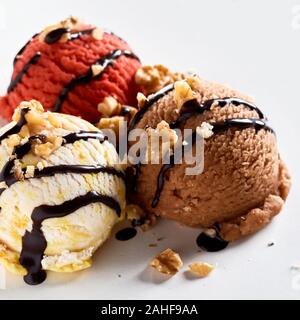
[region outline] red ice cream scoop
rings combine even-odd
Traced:
[[[14,61],[14,69],[11,82],[8,88],[6,96],[0,98],[0,116],[10,121],[15,107],[19,105],[21,101],[34,99],[40,101],[47,110],[79,116],[91,122],[97,122],[101,116],[101,109],[98,111],[98,105],[103,101],[105,97],[112,96],[121,104],[135,106],[138,87],[134,80],[135,73],[141,65],[139,59],[131,50],[128,44],[113,33],[102,31],[92,26],[80,24],[76,18],[70,18],[56,25],[48,27],[42,32],[34,36],[19,52]]]

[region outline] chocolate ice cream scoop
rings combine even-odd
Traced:
[[[195,134],[198,127],[205,123],[213,126],[212,130],[213,135],[205,140],[204,155],[204,169],[202,173],[197,175],[186,175],[187,164],[174,164],[171,156],[171,164],[155,164],[139,165],[137,172],[135,191],[131,191],[131,200],[145,209],[149,214],[171,219],[190,226],[209,227],[218,225],[218,231],[224,240],[231,241],[253,233],[265,226],[276,215],[280,212],[287,197],[290,187],[290,176],[279,155],[274,131],[268,124],[265,116],[261,110],[254,104],[252,99],[228,87],[203,80],[195,76],[191,76],[182,81],[171,84],[149,97],[131,122],[130,129],[147,127],[156,128],[161,121],[166,121],[172,129],[178,129],[191,128]]]

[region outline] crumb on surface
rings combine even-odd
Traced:
[[[214,269],[214,268],[215,267],[210,264],[203,262],[197,262],[189,265],[189,271],[193,273],[195,275],[201,278],[208,276]]]
[[[150,266],[156,269],[158,272],[169,275],[174,275],[182,268],[183,264],[180,255],[171,249],[169,248],[160,253],[150,262]]]

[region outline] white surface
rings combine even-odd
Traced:
[[[122,243],[111,239],[97,255],[92,269],[72,275],[50,274],[47,281],[39,287],[28,287],[18,278],[11,275],[7,277],[7,290],[0,290],[0,299],[24,298],[29,299],[115,299],[163,299],[259,298],[300,298],[300,273],[290,271],[290,266],[300,260],[299,246],[300,242],[299,185],[300,172],[299,165],[299,125],[300,107],[299,103],[300,45],[300,20],[292,14],[300,13],[300,0],[290,1],[240,1],[236,0],[204,1],[178,0],[158,1],[122,0],[107,1],[53,0],[49,2],[33,1],[0,0],[0,35],[2,42],[0,53],[1,90],[3,94],[8,83],[14,55],[29,37],[46,25],[72,14],[83,17],[87,21],[106,27],[126,38],[145,63],[164,63],[178,70],[197,70],[202,77],[229,84],[256,97],[258,103],[269,117],[277,133],[281,152],[293,175],[293,188],[283,213],[271,224],[258,234],[219,253],[198,253],[194,238],[199,232],[167,222],[160,223],[156,228],[129,241]],[[190,279],[182,272],[168,280],[155,274],[153,270],[144,270],[149,260],[159,251],[170,246],[182,254],[186,269],[188,263],[200,260],[217,264],[215,271],[208,278],[201,280]],[[159,236],[167,237],[156,248],[147,248]],[[267,247],[269,241],[275,241],[275,246]]]

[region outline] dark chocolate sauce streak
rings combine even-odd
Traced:
[[[252,119],[246,118],[248,119],[226,119],[225,121],[216,123],[210,123],[213,127],[214,134],[220,133],[220,132],[228,130],[230,128],[237,128],[242,130],[249,128],[253,128],[257,131],[263,129],[274,133],[273,129],[268,126],[263,120],[259,119]],[[160,198],[161,193],[164,187],[166,174],[170,169],[174,167],[175,163],[174,159],[174,155],[171,154],[169,164],[163,164],[160,170],[159,174],[157,178],[157,185],[154,197],[151,205],[153,209],[158,205]],[[193,141],[195,141],[195,136],[196,132],[193,132]],[[180,148],[184,148],[186,146],[180,146]]]
[[[170,127],[174,129],[179,127],[183,124],[190,118],[196,115],[199,115],[211,110],[213,105],[215,105],[218,107],[223,108],[231,104],[235,106],[245,106],[251,110],[256,111],[260,119],[266,120],[264,115],[260,109],[255,105],[251,103],[238,98],[223,98],[221,99],[212,99],[208,100],[201,104],[195,99],[187,101],[183,106],[181,110],[180,115],[177,120],[170,124]]]
[[[102,132],[96,131],[81,131],[79,132],[71,133],[63,137],[64,143],[73,143],[79,140],[98,139],[101,143],[107,140],[107,138]]]
[[[115,238],[120,241],[127,241],[135,237],[137,233],[137,230],[133,228],[128,227],[120,230],[115,234]]]
[[[42,205],[34,209],[31,216],[33,223],[32,230],[25,233],[22,240],[22,249],[20,257],[20,263],[28,272],[26,276],[24,276],[24,280],[27,284],[34,285],[42,283],[46,278],[46,273],[42,268],[41,262],[47,246],[47,242],[42,230],[42,223],[47,219],[64,217],[76,211],[81,208],[93,203],[102,203],[115,211],[119,217],[121,213],[121,209],[119,204],[116,200],[109,196],[103,195],[93,191],[91,191],[85,195],[77,197],[62,204],[53,206],[49,205]]]
[[[200,233],[196,240],[197,245],[202,249],[208,252],[216,252],[220,251],[224,249],[228,246],[229,243],[223,239],[222,238],[220,234],[218,229],[215,227],[214,228],[216,232],[215,236],[211,236],[204,232]]]
[[[52,44],[60,40],[63,35],[71,31],[70,30],[69,28],[59,28],[54,30],[53,30],[46,35],[44,41],[48,44]]]
[[[93,65],[98,65],[103,67],[102,71],[96,77],[93,73],[92,67],[90,67],[86,74],[78,76],[70,81],[61,91],[56,101],[52,111],[59,112],[61,108],[63,103],[67,97],[70,91],[74,89],[78,85],[88,84],[92,80],[101,78],[101,77],[108,67],[113,65],[116,60],[122,56],[124,56],[139,60],[139,58],[133,53],[127,50],[120,50],[118,49],[111,52],[105,56],[96,61]]]
[[[53,176],[56,174],[74,173],[81,174],[90,174],[105,173],[116,176],[122,179],[125,183],[125,176],[122,171],[117,170],[113,167],[107,167],[100,165],[96,166],[84,165],[58,165],[54,166],[46,167],[41,170],[35,169],[33,178],[23,178],[26,179],[49,177]],[[19,181],[15,176],[15,175],[10,173],[13,166],[13,162],[11,167],[10,165],[3,173],[1,171],[1,179],[5,181],[8,187]],[[27,169],[22,169],[24,176]],[[10,162],[7,163],[10,164]]]
[[[58,165],[56,166],[46,167],[41,170],[35,169],[33,178],[38,178],[52,176],[56,174],[73,173],[87,174],[88,173],[105,173],[117,176],[125,182],[125,177],[124,173],[112,167],[105,167],[101,165],[96,166],[78,165]],[[40,135],[29,137],[29,141],[22,145],[16,146],[13,151],[11,159],[4,165],[0,173],[0,182],[4,181],[8,187],[19,181],[11,171],[13,169],[15,160],[23,158],[31,149],[32,142],[38,139],[42,141],[46,139],[46,136]],[[72,143],[79,140],[97,139],[101,142],[103,142],[108,138],[101,132],[95,132],[82,131],[69,134],[63,137],[63,144]],[[18,132],[22,126],[18,123],[11,129],[13,133],[5,133],[5,137]],[[25,113],[27,109],[22,109],[24,116],[21,115],[20,124],[25,123]],[[0,196],[5,189],[6,188],[0,188]],[[27,169],[22,169],[24,176]]]
[[[129,126],[128,131],[129,132],[133,129],[143,117],[144,115],[153,105],[155,103],[174,89],[174,84],[170,84],[157,92],[154,94],[148,97],[148,99],[145,103],[143,107],[136,113]]]
[[[90,35],[95,29],[96,28],[91,28],[89,29],[72,32],[69,28],[58,28],[48,33],[45,38],[45,42],[48,44],[52,44],[58,42],[64,34],[69,33],[69,37],[68,40],[70,41],[75,40],[79,38],[84,35]]]
[[[260,119],[245,118],[247,119],[227,119],[221,122],[213,123],[209,123],[214,126],[213,131],[215,134],[230,128],[237,128],[242,130],[248,128],[254,128],[256,131],[264,129],[273,133],[275,131],[266,124],[266,119],[263,113],[256,105],[241,99],[233,97],[226,97],[224,98],[212,99],[208,100],[201,104],[195,99],[186,102],[183,106],[180,114],[177,120],[170,124],[170,128],[174,129],[178,128],[190,118],[196,115],[202,114],[206,111],[210,111],[213,106],[222,108],[230,105],[239,106],[241,105],[255,111],[258,115]],[[174,89],[174,84],[170,84],[153,95],[150,98],[140,110],[136,114],[129,126],[128,132],[135,128],[135,127],[143,117],[146,112],[160,99]],[[166,173],[175,165],[174,155],[170,155],[170,164],[164,164],[161,169],[157,178],[157,186],[151,206],[154,208],[159,204],[160,196],[164,186]],[[131,190],[136,190],[137,186],[135,185]],[[195,131],[194,134],[193,141],[195,141]],[[134,183],[137,184],[137,176]],[[184,148],[182,145],[180,148]]]
[[[12,91],[21,81],[23,77],[27,72],[30,67],[35,64],[39,61],[41,57],[41,53],[39,52],[38,52],[25,64],[21,70],[15,77],[11,82],[7,90],[8,93]]]
[[[25,118],[25,116],[29,111],[31,109],[27,108],[23,108],[22,110],[21,108],[20,118],[18,122],[10,129],[4,133],[0,136],[0,142],[5,139],[9,136],[16,133],[20,132],[21,129],[27,122]]]

